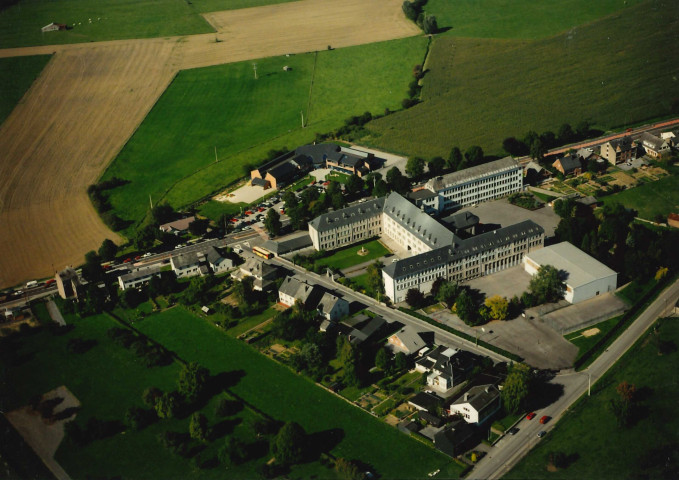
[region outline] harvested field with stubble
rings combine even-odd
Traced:
[[[373,2],[353,0],[339,4],[329,0],[309,0],[205,16],[219,31],[215,34],[145,40],[124,40],[87,44],[0,50],[0,56],[30,55],[56,52],[44,71],[0,129],[0,180],[0,225],[4,226],[0,240],[0,287],[11,286],[28,279],[46,277],[67,265],[81,263],[85,252],[97,248],[105,238],[122,240],[102,223],[87,197],[86,187],[95,182],[124,145],[170,82],[178,70],[291,53],[298,53],[333,47],[341,47],[415,35],[420,31],[401,14],[400,0]]]

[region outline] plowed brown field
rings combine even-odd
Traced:
[[[84,253],[97,248],[105,238],[122,240],[102,223],[87,197],[86,188],[97,180],[150,110],[178,70],[278,55],[362,44],[416,35],[420,31],[401,14],[401,0],[306,0],[298,2],[209,14],[205,16],[217,30],[216,34],[145,40],[126,40],[87,44],[0,50],[0,56],[30,55],[55,52],[54,56],[38,79],[0,128],[0,287],[11,286],[23,281],[52,275],[56,269],[82,262]]]

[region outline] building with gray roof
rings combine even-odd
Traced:
[[[309,222],[309,233],[315,250],[330,250],[339,248],[382,235],[382,217],[385,198],[379,198],[338,210],[320,215]]]
[[[489,419],[501,408],[501,399],[500,392],[494,384],[476,386],[471,388],[459,398],[450,405],[450,415],[459,414],[468,423],[472,423],[480,425],[484,423]]]
[[[279,288],[279,302],[287,306],[292,306],[298,301],[302,302],[308,309],[315,309],[323,296],[324,290],[316,284],[312,285],[306,282],[303,278],[296,276],[287,276]]]
[[[541,266],[550,265],[562,272],[565,276],[566,291],[564,298],[571,303],[578,303],[604,293],[615,291],[617,284],[617,273],[605,265],[566,241],[555,245],[549,246],[526,255],[524,262],[524,269],[533,276]]]
[[[642,147],[647,155],[653,158],[657,158],[670,153],[670,144],[668,140],[656,136],[648,132],[643,132],[639,138]]]
[[[151,280],[152,277],[161,275],[160,265],[152,265],[154,266],[136,268],[128,273],[118,277],[119,285],[121,290],[137,287]]]
[[[505,196],[523,189],[523,170],[519,163],[510,156],[501,159],[434,178],[428,181],[425,185],[426,189],[438,195],[421,201],[426,208],[440,212],[451,209],[456,209],[468,205]]]
[[[637,145],[630,136],[624,136],[621,138],[613,139],[606,142],[600,146],[600,156],[614,165],[635,159],[637,155]]]
[[[344,299],[326,291],[321,298],[317,306],[317,310],[326,320],[335,321],[349,314],[349,303]]]

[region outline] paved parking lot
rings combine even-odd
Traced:
[[[623,313],[628,307],[626,303],[612,293],[605,293],[589,300],[554,311],[546,314],[541,317],[545,323],[560,333],[565,334],[584,328]]]
[[[532,276],[524,270],[523,265],[519,265],[491,275],[477,278],[464,283],[471,288],[478,290],[488,297],[495,295],[499,295],[510,299],[515,295],[519,297],[527,290]]]
[[[532,211],[512,205],[505,199],[501,199],[482,203],[474,207],[466,207],[460,211],[468,211],[479,217],[480,223],[486,226],[496,226],[496,228],[504,227],[527,220],[531,220],[544,228],[546,238],[552,237],[560,219],[554,212],[552,208],[546,205],[542,208]]]

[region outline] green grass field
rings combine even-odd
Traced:
[[[277,419],[298,421],[308,432],[320,432],[338,428],[343,431],[343,439],[332,451],[333,455],[365,461],[370,464],[382,478],[423,478],[425,474],[438,468],[444,469],[452,476],[458,476],[462,469],[445,456],[405,436],[392,427],[380,422],[358,408],[352,406],[316,386],[310,380],[294,374],[287,368],[260,354],[243,343],[230,337],[209,322],[198,318],[178,307],[160,314],[151,316],[136,324],[140,329],[188,361],[197,361],[209,369],[213,375],[223,371],[244,370],[244,375],[231,390],[246,401]]]
[[[285,3],[294,0],[192,0],[191,5],[198,12],[203,13],[238,9],[283,3]]]
[[[383,149],[426,157],[447,156],[453,146],[458,145],[463,151],[473,145],[480,145],[487,154],[502,154],[502,140],[513,135],[521,139],[530,130],[541,132],[558,129],[563,122],[575,125],[585,119],[604,130],[670,114],[671,100],[664,92],[676,90],[677,66],[662,51],[679,49],[679,14],[676,9],[665,10],[653,0],[649,0],[601,20],[578,27],[576,31],[537,41],[458,38],[444,35],[434,39],[426,65],[428,71],[423,80],[422,103],[409,109],[371,122],[367,126],[371,133],[362,142]]]
[[[599,0],[595,2],[587,0],[543,0],[539,2],[528,0],[514,0],[510,2],[503,0],[428,0],[425,11],[436,16],[439,28],[448,29],[446,34],[459,37],[536,39],[552,36],[573,27],[590,22],[634,4],[639,3],[643,0],[631,0],[624,2],[617,0]]]
[[[376,239],[365,242],[349,246],[335,251],[329,256],[321,259],[316,262],[319,265],[327,266],[332,268],[343,269],[379,258],[391,252],[387,249]],[[358,252],[363,248],[368,251],[366,255],[359,255]]]
[[[0,58],[0,124],[2,124],[22,98],[47,64],[51,57],[50,55],[40,55],[36,56]]]
[[[660,356],[652,332],[644,336],[619,362],[609,373],[593,386],[593,395],[582,399],[519,465],[503,478],[512,479],[555,479],[594,478],[601,479],[640,478],[673,478],[679,466],[679,443],[677,435],[679,428],[679,418],[676,414],[676,399],[679,394],[679,385],[676,381],[676,372],[679,367],[679,353],[675,350],[679,339],[679,324],[673,319],[660,321],[659,337],[675,344],[674,352]],[[614,415],[608,407],[610,400],[617,397],[616,388],[623,380],[635,385],[640,399],[633,415],[637,418],[629,428],[623,429],[617,427]],[[548,453],[554,451],[563,452],[570,460],[568,467],[554,473],[546,470]]]
[[[118,176],[132,182],[112,191],[111,201],[117,213],[123,218],[138,221],[146,214],[149,193],[156,203],[164,198],[176,207],[184,206],[229,184],[243,175],[243,164],[261,162],[270,149],[295,148],[313,140],[317,132],[326,132],[341,125],[345,118],[368,111],[381,114],[385,108],[395,109],[405,95],[412,65],[421,61],[427,39],[413,38],[308,54],[262,59],[258,61],[258,80],[254,79],[251,61],[180,72],[105,174],[104,178]],[[306,128],[301,127],[300,111],[305,113]],[[314,80],[310,106],[308,110],[312,75]],[[215,145],[220,162],[215,162]],[[284,73],[284,65],[293,69]]]
[[[601,199],[605,204],[620,203],[626,207],[635,209],[638,213],[639,217],[649,220],[653,220],[658,214],[666,218],[669,213],[675,213],[679,212],[679,176],[667,176],[655,182],[642,184],[634,188],[627,190],[605,197]]]
[[[57,1],[37,0],[22,0],[15,5],[0,12],[0,48],[88,42],[119,39],[144,38],[209,33],[215,30],[199,15],[199,11],[193,7],[191,3],[184,0],[100,0],[95,2],[87,0],[61,0]],[[53,22],[67,24],[72,30],[42,33],[41,27]],[[215,0],[209,4],[218,4]]]
[[[579,350],[576,360],[595,346],[597,342],[621,320],[621,316],[617,316],[612,318],[569,334],[564,337],[567,340],[575,345]],[[583,332],[597,327],[600,331],[598,334],[587,337],[582,335]]]

